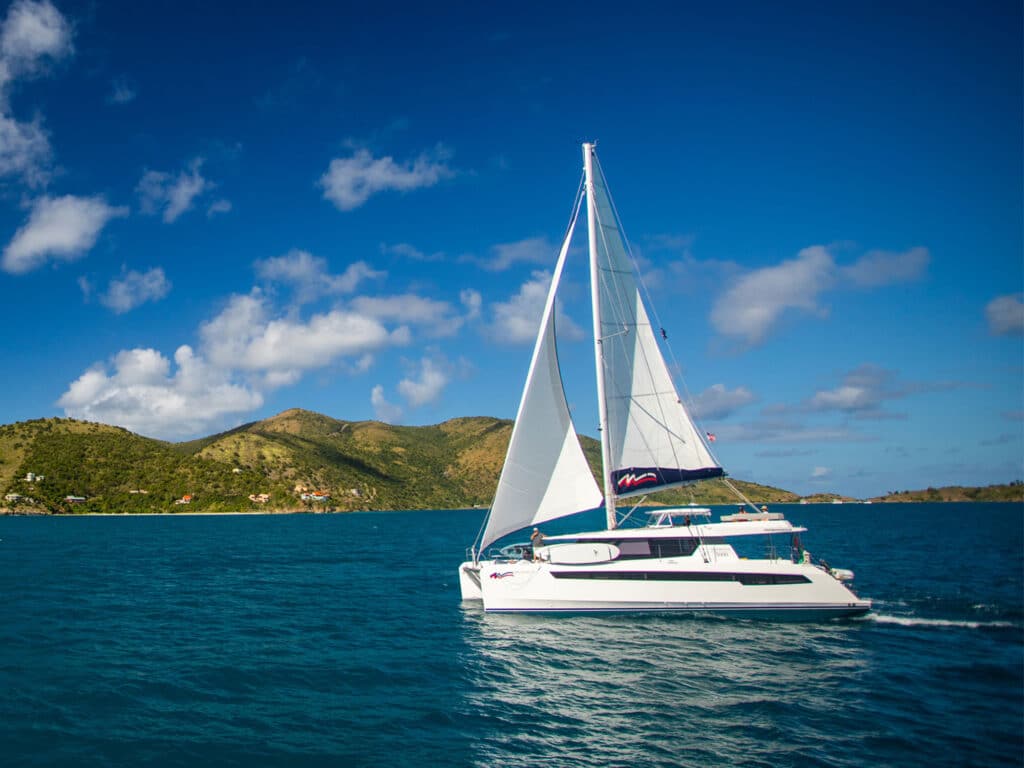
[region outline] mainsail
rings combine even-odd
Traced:
[[[606,468],[614,495],[622,497],[659,490],[695,480],[720,476],[724,472],[712,455],[677,394],[633,276],[633,269],[603,175],[594,153],[592,160],[597,169],[592,180],[593,205],[590,209],[596,217],[595,253],[591,257],[596,259],[598,333],[606,412],[606,423],[602,436],[606,444]]]
[[[594,479],[577,437],[568,408],[559,369],[555,336],[555,298],[580,207],[578,199],[551,281],[525,387],[496,493],[480,543],[481,550],[499,538],[522,528],[599,506],[603,497]]]

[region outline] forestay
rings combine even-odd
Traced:
[[[608,421],[602,438],[607,442],[608,471],[615,495],[620,497],[649,492],[699,479],[721,476],[724,472],[713,457],[678,396],[660,349],[633,275],[633,268],[596,155],[592,158],[599,171],[593,174],[594,212],[597,218],[596,259],[599,282],[598,292],[602,368]]]
[[[578,200],[552,277],[527,379],[495,497],[480,543],[481,551],[499,538],[522,528],[599,506],[603,496],[594,479],[577,437],[568,408],[559,369],[555,333],[555,298],[577,218],[580,204]]]

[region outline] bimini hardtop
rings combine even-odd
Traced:
[[[871,607],[842,583],[853,575],[814,561],[798,544],[802,528],[794,526],[778,513],[756,508],[728,483],[704,431],[698,428],[679,396],[662,350],[668,336],[650,317],[632,259],[592,144],[583,144],[584,177],[554,269],[507,454],[491,508],[467,560],[458,568],[463,600],[480,600],[487,612],[702,611],[749,615],[830,617],[863,613]],[[597,484],[579,442],[564,393],[555,332],[556,299],[579,212],[586,204],[588,248],[603,488]],[[619,500],[719,477],[744,501],[739,510],[711,523],[710,510],[696,506],[656,510],[644,525],[626,527],[616,508]],[[541,524],[604,506],[606,530],[542,537]],[[534,527],[531,544],[510,545],[492,555],[482,555],[500,539]],[[731,542],[766,537],[762,558],[741,557]],[[788,539],[781,556],[775,545],[778,538]]]

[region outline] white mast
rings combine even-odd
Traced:
[[[587,201],[589,258],[590,262],[591,288],[599,417],[600,440],[602,452],[602,475],[607,526],[610,531],[617,527],[615,497],[610,478],[610,470],[609,441],[607,433],[608,420],[603,365],[603,341],[601,337],[601,326],[599,292],[600,273],[598,268],[596,227],[597,223],[596,206],[594,194],[593,165],[594,144],[584,143],[583,150],[585,169],[585,189]]]

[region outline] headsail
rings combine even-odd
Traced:
[[[525,387],[496,493],[480,543],[481,550],[503,536],[525,527],[597,507],[602,498],[578,440],[566,401],[559,369],[555,336],[555,299],[579,210],[578,200],[553,274]]]
[[[599,284],[597,291],[601,360],[607,418],[603,439],[607,442],[608,472],[614,494],[624,496],[645,493],[700,479],[721,476],[724,472],[712,455],[677,394],[633,276],[633,269],[605,181],[594,156],[593,190],[596,221],[595,254]]]

